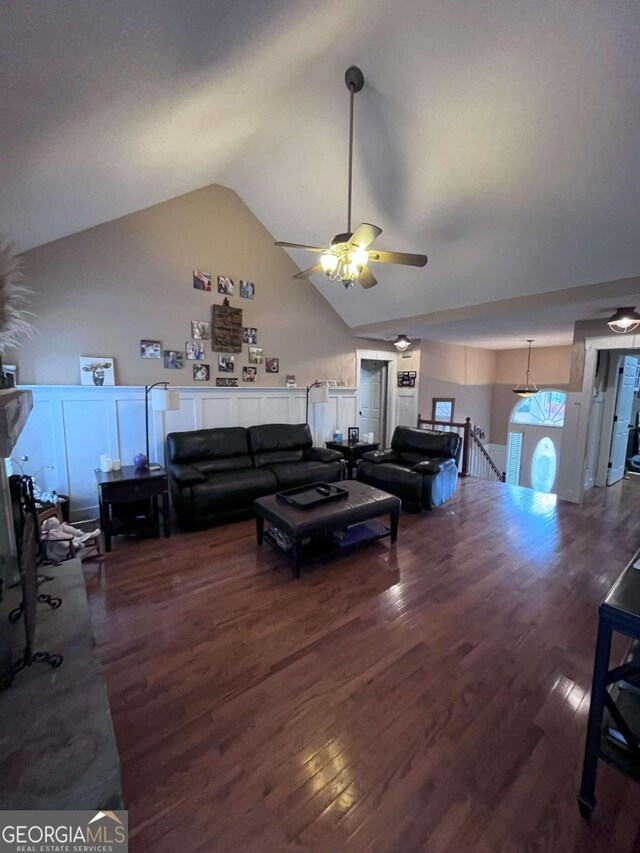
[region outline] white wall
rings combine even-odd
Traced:
[[[121,459],[123,465],[132,464],[133,456],[145,448],[144,389],[134,386],[91,387],[73,386],[30,386],[33,393],[33,409],[13,453],[15,460],[26,454],[30,460],[23,464],[26,473],[33,473],[49,464],[53,468],[40,471],[36,479],[42,488],[70,495],[75,518],[96,514],[97,499],[94,474],[102,453]],[[264,423],[302,423],[305,419],[306,388],[249,388],[179,387],[171,386],[180,393],[180,409],[166,413],[150,412],[151,459],[164,462],[164,442],[168,432],[227,426],[247,426]],[[328,404],[309,404],[309,421],[315,443],[320,446],[331,437],[337,425],[346,437],[348,427],[357,424],[357,391],[352,389],[330,389]],[[393,427],[398,423],[414,425],[417,406],[417,389],[402,389],[395,397]]]

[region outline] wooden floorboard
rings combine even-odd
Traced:
[[[398,545],[384,541],[330,563],[310,567],[297,582],[272,548],[257,549],[252,521],[160,540],[118,541],[102,567],[86,563],[86,579],[99,654],[104,665],[122,768],[132,852],[261,851],[504,851],[621,852],[640,850],[640,787],[604,765],[599,770],[596,811],[590,824],[579,818],[576,794],[582,758],[599,601],[640,542],[640,487],[627,483],[590,492],[581,508],[522,488],[471,479],[461,482],[454,500],[430,514],[401,516]]]

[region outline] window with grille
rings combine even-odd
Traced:
[[[523,432],[509,432],[507,448],[506,469],[506,482],[515,485],[519,484],[521,462],[523,438]]]

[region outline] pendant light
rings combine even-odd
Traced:
[[[627,333],[635,330],[640,324],[640,314],[632,307],[618,309],[608,321],[608,325],[611,330],[616,333],[621,334]]]
[[[411,343],[410,339],[404,334],[398,335],[396,339],[393,343],[394,347],[400,352],[404,352],[410,347]]]
[[[527,361],[526,378],[523,386],[522,383],[513,389],[513,393],[523,398],[531,397],[539,392],[538,388],[531,378],[531,372],[530,368],[531,362],[531,346],[533,342],[533,339],[528,339],[528,357]]]

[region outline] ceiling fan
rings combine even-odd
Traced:
[[[380,251],[369,248],[383,230],[377,226],[366,223],[360,224],[355,231],[351,231],[354,98],[364,85],[364,77],[362,72],[357,66],[352,66],[345,72],[345,82],[350,94],[347,231],[334,235],[328,248],[324,248],[281,241],[275,242],[277,246],[306,250],[320,254],[320,261],[313,266],[296,274],[294,278],[303,279],[323,271],[331,281],[341,281],[347,289],[358,281],[363,288],[371,288],[377,284],[377,280],[369,268],[369,263],[398,264],[422,267],[427,263],[427,255]]]

